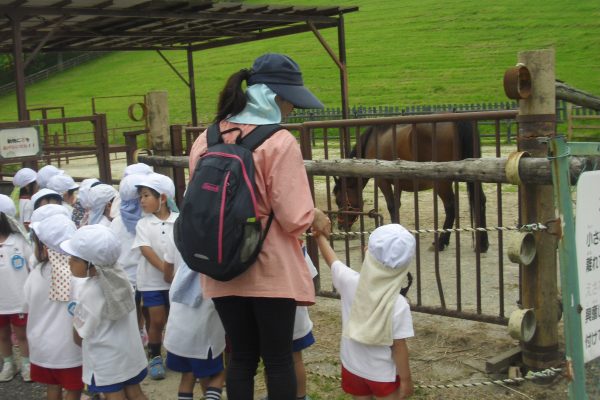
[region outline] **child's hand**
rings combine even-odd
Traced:
[[[323,235],[328,238],[331,233],[331,221],[324,212],[317,208],[314,208],[314,217],[312,225],[312,229],[315,236]]]

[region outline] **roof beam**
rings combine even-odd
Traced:
[[[124,9],[107,9],[67,7],[63,8],[43,7],[18,7],[0,6],[0,14],[12,14],[16,12],[21,15],[53,15],[76,16],[92,16],[115,17],[147,19],[163,19],[167,18],[197,20],[203,19],[210,20],[241,20],[279,22],[302,22],[311,21],[315,23],[333,23],[338,18],[311,15],[275,14],[237,13],[200,12],[183,13],[145,10],[142,16],[138,10]]]

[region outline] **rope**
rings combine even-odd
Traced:
[[[432,385],[415,385],[414,388],[429,389],[437,389],[460,388],[468,388],[488,386],[510,384],[516,384],[528,381],[534,381],[538,379],[544,379],[555,378],[563,370],[559,368],[550,368],[542,371],[536,372],[530,371],[525,377],[511,378],[483,382],[463,383],[440,384]],[[333,380],[341,381],[341,377],[328,375],[318,372],[307,370],[308,374],[317,376]]]
[[[534,223],[525,225],[510,227],[479,227],[473,228],[467,227],[468,228],[429,229],[410,230],[408,231],[416,235],[430,233],[441,233],[464,232],[489,232],[512,231],[526,232],[543,231],[549,229],[546,225],[539,223]],[[337,238],[350,237],[359,237],[371,234],[373,230],[369,231],[344,232],[342,231],[332,232],[331,236],[335,239]],[[306,236],[313,236],[313,233],[307,233]]]

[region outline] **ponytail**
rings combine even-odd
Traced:
[[[220,94],[215,122],[217,123],[231,116],[237,115],[243,110],[246,105],[246,95],[242,88],[242,83],[245,79],[247,81],[251,74],[251,70],[247,69],[243,69],[230,76],[223,89]]]

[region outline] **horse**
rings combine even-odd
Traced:
[[[370,126],[358,139],[359,147],[355,144],[347,158],[360,158],[389,160],[398,159],[421,162],[432,161],[453,161],[475,157],[475,151],[480,145],[470,122],[462,121],[458,122],[442,122],[434,124],[430,123],[421,123],[406,125],[398,125]],[[394,180],[379,178],[377,184],[384,196],[392,223],[399,223],[399,210],[402,191],[410,192],[427,190],[434,187],[434,182],[420,180],[416,186],[414,180],[397,180],[396,190],[394,190]],[[362,177],[362,188],[357,177],[345,177],[345,191],[342,190],[341,179],[334,177],[335,184],[333,190],[338,211],[361,211],[360,196],[369,179]],[[437,181],[437,194],[443,203],[446,216],[443,225],[443,229],[449,229],[453,227],[456,218],[455,205],[455,195],[451,181]],[[485,205],[486,199],[480,183],[467,182],[467,186],[472,216],[481,226],[485,226]],[[358,217],[357,213],[346,215],[340,212],[337,218],[339,228],[348,231]],[[485,253],[489,246],[487,232],[476,232],[476,248]],[[450,232],[444,232],[439,235],[438,250],[442,250],[449,245]],[[474,204],[477,198],[479,204]]]

